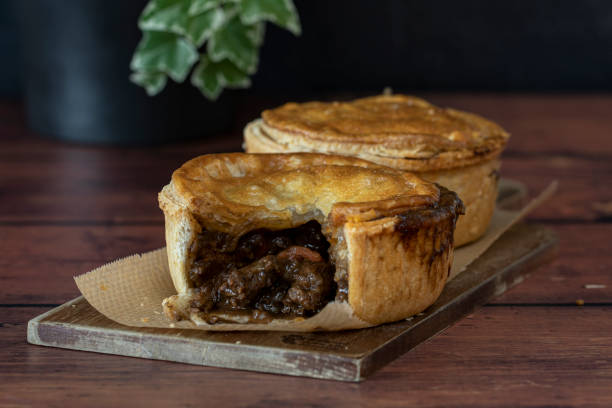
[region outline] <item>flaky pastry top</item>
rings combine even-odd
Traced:
[[[425,181],[412,174],[350,157],[306,153],[288,154],[256,154],[230,153],[200,156],[189,161],[173,173],[171,183],[162,190],[160,201],[163,209],[165,200],[171,200],[190,211],[203,227],[232,234],[236,236],[257,228],[282,229],[295,227],[311,219],[338,224],[348,220],[361,221],[404,212],[410,209],[435,206],[441,195],[436,185]]]
[[[475,158],[484,158],[499,153],[504,147],[509,136],[500,126],[477,115],[452,109],[439,108],[422,99],[404,95],[380,95],[347,102],[322,102],[290,103],[262,112],[262,127],[268,136],[282,144],[299,145],[333,153],[358,155],[360,148],[376,156],[411,159],[430,159],[432,167],[451,167],[462,165],[461,161],[471,165]],[[427,170],[427,166],[416,164],[414,170]],[[449,153],[460,162],[452,163]],[[443,154],[441,160],[434,160]]]

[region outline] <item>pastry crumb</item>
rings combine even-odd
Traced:
[[[141,321],[144,323],[148,323],[149,321],[149,319],[145,317],[141,318]]]
[[[241,341],[235,341],[235,344],[239,345],[240,343],[241,345]]]
[[[106,286],[107,285],[101,284],[99,286],[100,290],[105,291],[108,289]]]
[[[584,287],[586,289],[602,289],[607,287],[606,285],[602,284],[585,284]]]
[[[583,306],[585,303],[583,299],[577,299],[575,303],[576,303],[577,306]]]
[[[170,323],[169,326],[171,328],[175,328],[175,324],[174,323]]]

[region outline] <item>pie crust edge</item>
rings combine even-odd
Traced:
[[[271,330],[337,330],[370,326],[406,318],[422,311],[435,301],[444,287],[452,263],[453,245],[453,230],[461,202],[457,198],[451,216],[437,220],[432,216],[417,232],[402,232],[402,216],[394,215],[361,222],[346,222],[338,228],[338,233],[346,243],[344,254],[338,244],[335,256],[346,264],[348,280],[348,309],[332,300],[319,314],[323,314],[329,306],[341,311],[340,315],[330,319],[315,319],[318,315],[305,319],[298,319],[293,322],[286,319],[276,319],[265,325],[256,323],[236,324],[208,324],[189,310],[188,298],[189,288],[188,269],[192,261],[189,248],[202,228],[186,201],[177,193],[173,181],[159,193],[160,206],[165,216],[165,228],[170,274],[178,294],[164,300],[165,307],[179,308],[178,312],[203,328],[214,330],[250,330],[264,326]],[[308,324],[311,320],[317,323],[313,326]]]

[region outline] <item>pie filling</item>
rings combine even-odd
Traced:
[[[189,271],[189,278],[196,292],[190,306],[201,312],[210,323],[216,323],[224,313],[249,312],[254,319],[266,319],[275,316],[311,316],[317,313],[335,296],[337,287],[334,277],[335,268],[328,254],[329,244],[321,231],[321,225],[314,220],[295,228],[275,231],[263,229],[254,230],[240,237],[235,248],[231,248],[232,236],[224,233],[204,230],[200,233],[190,249],[193,261]]]

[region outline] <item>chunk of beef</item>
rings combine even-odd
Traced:
[[[230,254],[210,252],[207,252],[193,262],[189,271],[189,277],[195,288],[202,286],[207,281],[217,275],[224,272],[234,266],[234,258]]]
[[[290,283],[283,280],[278,280],[273,286],[265,290],[257,300],[254,306],[256,309],[275,314],[281,314],[284,306],[283,300],[287,292],[290,287]]]
[[[275,256],[270,255],[264,257],[249,265],[239,269],[233,268],[221,274],[216,277],[218,302],[235,309],[244,309],[250,306],[258,296],[262,290],[273,285],[279,274],[277,268]]]
[[[329,246],[329,244],[322,233],[320,224],[315,221],[311,221],[295,229],[295,245],[302,246],[317,252],[327,259],[327,253]]]
[[[336,284],[333,279],[334,269],[330,263],[328,253],[329,244],[321,232],[321,227],[315,220],[296,228],[278,231],[254,230],[240,238],[234,250],[229,248],[229,235],[222,233],[205,231],[201,233],[191,249],[196,256],[189,272],[189,277],[196,291],[191,307],[206,313],[218,310],[240,310],[251,309],[258,312],[258,317],[265,318],[271,314],[310,315],[320,310],[333,296]],[[207,317],[214,318],[214,313]]]
[[[236,258],[242,262],[249,263],[260,258],[261,258],[267,254],[271,248],[272,244],[265,231],[254,231],[247,234],[241,238],[234,254]]]
[[[319,253],[304,247],[300,246],[292,246],[287,249],[279,253],[276,257],[280,260],[289,260],[306,259],[313,262],[323,262],[323,259]]]
[[[314,262],[304,259],[293,259],[282,263],[281,270],[283,280],[292,283],[282,301],[283,305],[282,312],[303,315],[315,312],[321,309],[329,299],[332,294],[333,284],[333,269],[329,263],[325,262]]]

